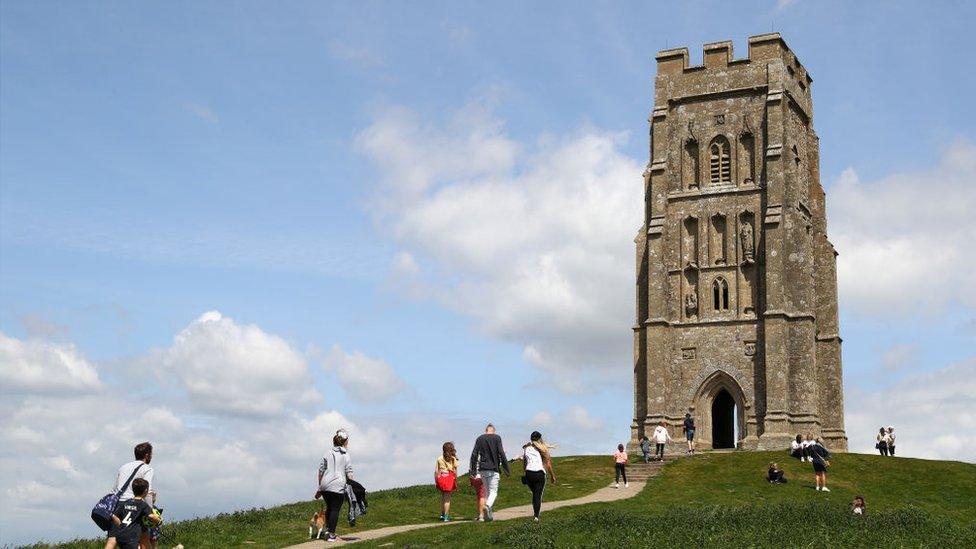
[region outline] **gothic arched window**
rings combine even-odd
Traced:
[[[713,307],[715,311],[727,311],[729,308],[729,287],[727,281],[721,277],[717,277],[713,282],[712,286],[713,292]]]
[[[710,165],[710,183],[714,184],[719,183],[731,182],[731,156],[729,142],[725,137],[720,135],[713,139],[709,147]]]

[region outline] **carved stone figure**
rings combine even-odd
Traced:
[[[740,234],[742,254],[745,263],[750,264],[754,263],[754,239],[753,228],[749,222],[743,222],[740,230]]]
[[[685,309],[686,315],[690,317],[697,314],[698,310],[698,304],[697,293],[693,287],[690,292],[685,296]]]

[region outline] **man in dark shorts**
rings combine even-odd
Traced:
[[[683,425],[683,429],[686,435],[687,445],[688,448],[686,453],[693,454],[695,450],[694,444],[695,426],[694,420],[690,413],[686,413]]]
[[[114,546],[120,549],[139,549],[143,525],[143,519],[147,519],[152,525],[157,526],[161,523],[161,519],[144,500],[149,490],[149,483],[144,479],[139,478],[132,481],[131,485],[134,497],[129,499],[119,501],[113,515],[113,524],[109,531],[109,540],[106,545],[107,549],[111,547],[113,537],[115,542]]]

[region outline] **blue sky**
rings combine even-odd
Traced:
[[[241,493],[242,506],[297,500],[324,444],[324,431],[348,424],[369,443],[360,460],[375,486],[424,480],[441,438],[456,438],[468,446],[485,419],[494,419],[513,440],[538,425],[570,451],[600,452],[627,437],[631,415],[632,236],[641,221],[631,206],[640,191],[657,50],[687,45],[696,64],[703,43],[731,39],[740,58],[749,35],[778,30],[810,72],[831,236],[838,249],[848,426],[852,448],[865,450],[875,425],[896,421],[906,455],[976,460],[960,440],[973,435],[971,387],[943,383],[973,378],[976,298],[964,291],[966,273],[976,266],[976,225],[967,213],[976,207],[976,132],[968,39],[974,8],[962,1],[925,9],[908,2],[781,2],[607,3],[391,3],[41,2],[0,4],[0,326],[4,339],[2,426],[12,443],[1,455],[2,542],[90,534],[83,519],[52,533],[25,524],[51,482],[68,483],[82,508],[98,497],[132,444],[146,438],[157,440],[160,490],[182,506],[176,517],[229,510],[227,497],[201,497],[190,489],[218,474],[201,465],[215,456],[235,456],[269,474],[268,485]],[[37,438],[53,419],[36,411],[60,406],[68,418],[91,413],[91,393],[113,400],[129,423],[74,434],[67,447]],[[322,443],[270,448],[260,430],[315,434]],[[58,380],[44,385],[22,372],[57,373]],[[188,453],[191,443],[214,452]]]

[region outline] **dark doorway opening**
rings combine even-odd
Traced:
[[[714,449],[731,448],[735,448],[735,402],[733,398],[726,390],[722,389],[715,397],[712,404],[711,417],[712,415],[712,445]]]

